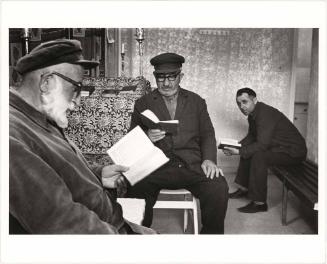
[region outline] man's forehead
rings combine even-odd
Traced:
[[[61,63],[53,66],[49,66],[48,68],[56,70],[70,71],[84,71],[84,69],[81,65],[69,63]]]
[[[247,93],[243,93],[236,98],[237,101],[246,100],[252,100],[252,99]]]
[[[64,68],[63,69],[67,74],[71,74],[82,75],[84,73],[84,69],[81,65],[73,64],[66,64]]]
[[[177,72],[163,73],[155,73],[156,76],[172,76],[176,75],[181,71],[177,71]]]

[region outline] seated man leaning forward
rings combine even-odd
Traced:
[[[266,202],[267,198],[267,179],[268,167],[272,165],[288,165],[297,164],[301,162],[305,159],[307,151],[305,141],[297,129],[283,113],[268,105],[257,101],[256,94],[251,88],[243,88],[237,91],[236,98],[237,105],[242,113],[248,117],[249,128],[247,136],[239,142],[242,144],[240,150],[226,147],[223,151],[226,155],[240,155],[240,161],[235,181],[239,186],[239,190],[228,195],[232,199],[248,196],[252,201],[247,205],[237,209],[241,212],[246,213],[253,213],[267,211],[268,207]]]
[[[202,220],[202,234],[224,234],[224,221],[226,213],[228,198],[228,186],[225,179],[216,164],[217,158],[217,152],[215,134],[207,109],[205,100],[195,93],[182,89],[179,85],[183,75],[181,68],[185,57],[172,53],[165,53],[152,58],[150,62],[155,68],[154,74],[158,88],[136,101],[131,121],[131,129],[138,125],[145,131],[152,142],[163,151],[170,161],[147,177],[128,189],[128,196],[145,198],[146,202],[145,215],[143,225],[150,227],[152,223],[154,205],[161,189],[174,189],[185,188],[200,200]],[[170,120],[175,119],[179,120],[179,133],[175,136],[158,129],[149,129],[142,122],[141,112],[147,109],[151,110],[160,120]]]
[[[116,194],[117,188],[124,188],[125,182],[121,173],[129,168],[117,165],[90,168],[80,152],[69,139],[64,136],[63,129],[69,124],[66,115],[67,110],[72,110],[80,101],[82,87],[83,68],[91,68],[97,66],[98,62],[83,60],[81,44],[76,40],[66,40],[62,39],[41,44],[19,60],[15,69],[22,75],[22,81],[19,87],[10,88],[10,162],[9,189],[10,233],[47,234],[151,234],[156,233],[151,229],[131,223],[123,219],[121,206],[116,202]]]

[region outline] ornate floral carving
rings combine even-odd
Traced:
[[[83,81],[84,85],[95,86],[95,91],[90,97],[82,97],[80,106],[68,114],[69,125],[65,132],[68,137],[77,145],[91,165],[100,164],[107,164],[111,161],[105,151],[109,148],[127,133],[129,128],[131,115],[134,105],[135,100],[151,90],[149,82],[142,77],[132,78],[120,77],[118,78],[87,78]],[[124,87],[136,87],[135,90],[124,90]],[[103,96],[103,91],[110,91],[105,96]]]

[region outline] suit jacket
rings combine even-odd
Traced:
[[[280,152],[285,153],[293,157],[305,158],[307,151],[306,145],[304,139],[298,130],[290,120],[285,115],[275,108],[272,107],[261,102],[258,102],[255,107],[254,111],[248,116],[249,128],[247,136],[239,142],[243,145],[240,150],[240,155],[244,158],[250,158],[255,152],[270,150],[274,152]]]
[[[173,136],[168,134],[161,140],[154,144],[162,150],[169,158],[177,157],[183,161],[190,169],[199,173],[203,173],[201,166],[203,160],[210,160],[216,163],[217,159],[217,149],[214,129],[208,113],[205,101],[199,95],[181,88],[178,95],[175,119],[179,120],[179,131],[177,135]],[[135,105],[131,120],[131,129],[138,125],[145,131],[149,130],[142,122],[140,115],[144,110],[148,109],[155,113],[160,120],[170,120],[171,118],[164,101],[157,89],[139,99],[135,103]]]

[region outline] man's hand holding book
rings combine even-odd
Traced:
[[[157,129],[149,129],[147,133],[147,134],[149,138],[153,143],[158,141],[164,138],[166,134],[167,133],[163,130]]]
[[[223,153],[228,156],[235,155],[239,155],[239,149],[241,148],[241,144],[236,140],[227,138],[222,138],[219,140],[218,149],[222,149]]]
[[[236,155],[239,155],[239,149],[238,149],[231,147],[226,147],[222,150],[223,152],[226,156]]]
[[[152,131],[150,135],[148,134],[149,138],[151,135],[155,141],[151,140],[153,142],[155,142],[163,138],[162,133],[163,132],[168,133],[172,135],[176,135],[178,134],[179,126],[179,121],[177,120],[172,120],[160,121],[158,118],[151,110],[148,109],[144,111],[141,114],[142,123]],[[159,138],[160,136],[160,139],[156,139]]]

